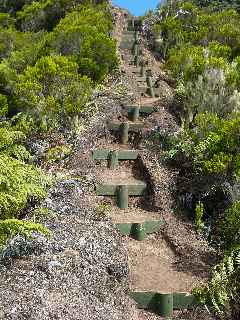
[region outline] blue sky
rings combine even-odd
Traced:
[[[121,7],[128,9],[132,13],[137,16],[139,15],[143,15],[147,10],[151,9],[155,9],[160,0],[113,0],[113,3]]]

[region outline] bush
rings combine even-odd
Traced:
[[[215,114],[208,113],[198,114],[195,120],[196,127],[192,135],[191,133],[194,144],[192,151],[193,157],[193,162],[196,170],[206,174],[231,174],[240,175],[239,139],[240,131],[240,120],[239,113],[233,114],[231,118],[225,120]]]
[[[116,43],[107,35],[112,26],[112,22],[108,12],[100,7],[95,8],[89,7],[80,7],[78,11],[74,11],[67,14],[65,18],[61,20],[49,37],[49,45],[53,53],[56,54],[70,55],[75,56],[79,64],[79,69],[81,74],[89,76],[93,80],[97,82],[101,81],[104,77],[116,67],[118,62],[116,51]]]
[[[46,162],[50,164],[60,160],[62,160],[69,156],[71,154],[72,150],[73,149],[69,146],[65,145],[60,145],[53,147],[48,150],[46,157]]]
[[[14,18],[11,17],[10,14],[0,12],[0,28],[14,28]]]
[[[240,92],[236,90],[233,86],[229,86],[228,79],[223,70],[220,68],[207,67],[198,77],[196,81],[187,81],[181,93],[181,101],[184,107],[185,112],[184,115],[186,123],[191,124],[196,114],[201,113],[207,112],[216,114],[221,117],[225,118],[234,112],[240,112]]]
[[[113,70],[117,66],[118,62],[116,51],[116,43],[111,39],[103,34],[100,34],[95,37],[89,37],[84,41],[80,51],[80,55],[78,60],[80,73],[88,76],[95,81],[98,82],[102,81],[107,74]]]
[[[0,154],[0,215],[1,219],[5,219],[14,217],[18,216],[21,211],[25,208],[29,200],[36,201],[42,199],[46,194],[46,188],[49,182],[49,179],[43,175],[41,171],[35,167],[31,165],[26,164],[19,160],[14,159],[9,156],[4,154]]]
[[[81,12],[81,16],[82,20],[85,24],[98,26],[99,24],[104,25],[104,21],[109,20],[109,14],[107,10],[104,10],[104,6],[99,7],[99,9],[94,9],[92,5],[82,6],[80,5],[85,4],[92,4],[92,1],[76,0],[65,1],[55,0],[41,0],[39,1],[35,1],[28,5],[25,5],[22,10],[17,13],[17,18],[22,30],[25,31],[38,31],[44,29],[50,31],[56,26],[60,19],[65,16],[66,12],[71,11],[79,7]],[[97,1],[100,3],[105,1]],[[70,22],[72,23],[72,19]]]
[[[0,128],[0,154],[5,155],[7,155],[13,157],[13,158],[25,161],[30,159],[30,154],[26,149],[21,143],[23,143],[26,138],[26,137],[21,131],[17,131],[8,126],[6,127]]]
[[[57,125],[62,121],[66,120],[70,117],[82,112],[86,103],[89,99],[91,95],[91,81],[85,76],[81,77],[78,73],[78,65],[70,58],[59,56],[52,56],[50,57],[43,57],[38,61],[34,67],[28,67],[24,73],[19,76],[19,82],[16,88],[16,92],[20,108],[35,118],[41,123],[46,122],[54,126],[54,121]]]
[[[5,116],[8,112],[8,104],[7,97],[4,95],[0,94],[0,117],[3,116]]]
[[[7,61],[10,67],[15,70],[16,73],[21,73],[25,70],[27,66],[33,66],[36,64],[37,60],[44,56],[49,54],[49,49],[47,45],[47,34],[44,32],[39,32],[37,33],[20,33],[16,41],[14,50],[11,53]]]
[[[240,284],[239,280],[240,276],[240,248],[236,248],[232,251],[230,253],[226,254],[222,262],[215,266],[213,270],[211,279],[207,285],[203,287],[194,289],[194,292],[201,302],[206,305],[211,306],[221,315],[222,319],[238,319],[239,313],[238,309],[238,316],[233,314],[235,307],[239,308],[239,298]]]
[[[0,248],[6,243],[7,239],[14,236],[19,235],[23,236],[27,238],[31,237],[32,233],[36,232],[49,236],[50,234],[49,230],[40,224],[29,221],[24,221],[16,219],[7,219],[5,220],[0,220]]]
[[[56,24],[63,15],[65,13],[61,7],[60,1],[50,0],[45,1],[34,1],[30,4],[24,6],[22,10],[17,13],[17,20],[21,27],[22,31],[38,31],[43,29],[47,30],[51,30]]]
[[[219,223],[220,234],[223,241],[223,242],[225,249],[230,249],[235,247],[240,246],[240,201],[238,201],[230,208],[225,212],[224,217]]]

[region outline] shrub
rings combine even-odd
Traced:
[[[51,123],[51,125],[54,125],[54,121],[59,124],[60,122],[68,119],[68,117],[78,114],[83,110],[86,103],[89,99],[91,94],[91,81],[85,76],[81,77],[78,73],[78,65],[70,58],[59,56],[49,56],[40,58],[34,67],[28,67],[24,73],[19,76],[19,82],[17,85],[16,92],[20,108],[37,119],[41,122]]]
[[[6,115],[8,112],[8,104],[7,97],[4,95],[0,94],[0,117]]]
[[[27,66],[34,66],[39,58],[45,55],[49,55],[49,49],[47,45],[47,41],[48,37],[45,32],[31,33],[26,32],[26,33],[19,32],[19,34],[16,41],[14,50],[11,53],[7,61],[10,67],[16,71],[17,73],[21,73],[25,70]]]
[[[16,72],[9,64],[9,63],[5,60],[0,63],[0,92],[5,94],[9,96],[13,94],[15,87],[16,82],[17,80],[17,76]]]
[[[88,76],[95,81],[98,82],[102,81],[106,75],[116,67],[118,62],[116,51],[116,43],[111,39],[103,34],[100,34],[95,37],[90,37],[85,40],[80,51],[80,55],[78,60],[80,73],[84,74]]]
[[[240,111],[240,94],[234,87],[229,85],[227,77],[222,69],[220,68],[207,67],[198,78],[194,81],[187,81],[183,90],[181,102],[183,103],[185,112],[185,119],[188,124],[193,121],[194,117],[197,113],[202,113],[206,112],[213,113],[225,118],[231,113]]]
[[[60,21],[54,30],[54,32],[58,33],[65,32],[70,29],[78,28],[81,26],[85,26],[89,28],[89,29],[94,28],[98,33],[102,33],[107,34],[112,28],[112,18],[109,10],[104,6],[95,6],[97,7],[89,6],[80,6],[75,10],[69,13],[62,19]]]
[[[195,213],[195,218],[194,222],[196,227],[197,232],[199,233],[203,230],[204,226],[203,218],[204,212],[204,207],[203,203],[202,203],[199,201],[196,206]]]
[[[93,80],[98,82],[102,80],[106,75],[108,73],[115,68],[118,62],[116,51],[116,43],[107,35],[112,26],[112,22],[107,11],[102,9],[102,7],[92,8],[94,7],[80,7],[77,11],[69,12],[59,23],[54,30],[48,41],[52,52],[56,54],[71,55],[75,56],[79,64],[79,69],[81,74],[89,76]]]
[[[35,0],[17,0],[19,1],[13,0],[0,0],[0,11],[5,12],[11,13],[15,13],[23,7],[24,5],[25,4],[33,2]]]
[[[63,15],[64,13],[63,9],[62,9],[59,1],[51,0],[45,1],[34,1],[30,4],[24,6],[22,10],[17,13],[17,20],[21,27],[22,31],[38,31],[43,29],[47,30],[51,30],[56,24]]]
[[[91,4],[95,4],[91,1],[77,0],[64,1],[54,0],[41,1],[34,1],[30,4],[24,6],[22,10],[17,13],[17,18],[22,30],[25,31],[38,31],[44,29],[50,31],[56,26],[60,19],[64,17],[67,12],[77,8],[81,11],[81,19],[85,24],[98,26],[100,25],[104,26],[104,22],[108,20],[108,24],[105,27],[109,28],[110,24],[110,14],[107,9],[103,6],[99,6],[95,9]],[[87,6],[80,6],[85,3]],[[100,3],[105,1],[97,1]],[[73,23],[71,19],[69,23]],[[66,23],[69,22],[66,19]]]
[[[8,57],[11,53],[13,49],[15,40],[15,36],[13,32],[9,30],[3,29],[1,30],[0,28],[0,59],[2,59]]]
[[[195,46],[187,45],[180,48],[174,48],[169,51],[169,57],[166,64],[167,68],[172,71],[173,76],[177,78],[182,79],[185,81],[192,80],[196,79],[198,75],[202,74],[206,64],[206,61],[204,53],[204,48],[200,46]]]
[[[46,194],[46,188],[50,181],[40,170],[35,167],[31,165],[26,164],[19,160],[13,158],[5,154],[0,154],[0,215],[1,219],[12,218],[18,216],[20,212],[24,209],[29,201],[36,201],[42,199]]]
[[[227,210],[224,215],[224,217],[219,223],[220,234],[222,238],[224,245],[225,249],[230,249],[240,245],[240,201],[234,203],[232,207]]]
[[[48,229],[40,224],[29,221],[24,221],[16,219],[7,219],[5,220],[0,220],[0,248],[5,244],[7,239],[14,236],[19,235],[23,236],[27,238],[31,237],[31,236],[33,232],[37,232],[45,235],[49,237],[50,233]]]
[[[47,153],[46,159],[47,163],[53,163],[60,160],[64,159],[70,155],[72,151],[71,147],[66,145],[60,145],[49,149]]]
[[[222,262],[221,262],[213,268],[212,276],[208,284],[200,288],[195,288],[194,293],[199,299],[202,303],[206,305],[211,306],[222,316],[222,319],[226,319],[229,314],[231,319],[237,319],[238,317],[235,318],[233,314],[231,314],[231,306],[234,310],[234,306],[239,306],[239,298],[240,284],[239,280],[240,274],[240,248],[236,248],[232,251],[230,253],[226,254]]]
[[[0,29],[1,27],[4,28],[14,28],[14,18],[11,17],[10,14],[0,12]]]
[[[26,138],[24,134],[20,131],[16,131],[11,128],[10,126],[6,127],[0,128],[0,154],[5,155],[7,155],[23,161],[31,159],[30,158],[30,154],[22,144]]]
[[[240,171],[239,147],[240,121],[239,113],[233,114],[231,118],[227,119],[223,119],[215,114],[208,113],[198,114],[195,120],[196,128],[191,134],[194,144],[192,151],[193,157],[193,162],[197,171],[199,170],[204,173],[217,174],[233,174],[239,175]]]

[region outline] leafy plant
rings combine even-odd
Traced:
[[[40,224],[39,224],[29,221],[14,219],[8,219],[4,220],[0,220],[0,247],[3,246],[6,242],[8,238],[18,235],[25,236],[23,237],[29,238],[31,237],[33,232],[41,233],[42,234],[46,236],[50,236],[50,232],[47,228]]]
[[[31,165],[26,164],[19,160],[13,158],[5,154],[0,154],[0,215],[1,219],[3,219],[15,217],[25,208],[29,201],[37,201],[45,197],[46,193],[46,189],[50,182],[50,179],[43,174],[41,170]]]
[[[225,256],[222,262],[221,262],[213,268],[212,276],[210,281],[206,286],[194,289],[194,293],[202,303],[206,305],[211,306],[216,310],[223,319],[225,319],[225,316],[232,312],[230,307],[239,304],[239,295],[240,285],[239,281],[240,273],[240,248],[236,248]]]
[[[49,149],[47,153],[46,159],[47,163],[53,163],[57,161],[61,160],[67,157],[71,154],[72,150],[73,149],[69,146],[65,145],[60,145]]]
[[[20,131],[16,131],[11,128],[11,127],[7,126],[7,127],[0,128],[0,154],[7,155],[15,158],[21,160],[29,160],[30,158],[30,154],[26,149],[21,143],[26,139],[25,135]]]
[[[8,112],[8,104],[7,97],[4,95],[0,94],[0,116],[3,116],[7,114]]]
[[[224,214],[224,218],[219,221],[219,225],[220,233],[224,246],[226,249],[230,249],[240,245],[240,201],[237,201],[237,202],[233,204],[233,206],[228,209]]]
[[[43,125],[54,127],[59,125],[60,121],[66,120],[70,117],[75,115],[83,111],[85,104],[89,100],[91,93],[91,81],[85,76],[79,76],[78,71],[78,64],[69,58],[61,56],[50,56],[48,57],[43,57],[38,61],[34,67],[28,67],[24,73],[19,76],[19,83],[17,84],[16,93],[19,100],[19,107],[25,112],[31,115],[39,121]]]
[[[78,61],[80,74],[81,73],[88,76],[95,81],[98,82],[102,81],[106,75],[112,71],[116,67],[118,63],[118,59],[116,53],[116,43],[111,39],[107,36],[103,34],[100,34],[95,37],[90,37],[85,40],[80,51],[80,55]]]
[[[196,206],[195,211],[195,218],[194,223],[196,227],[197,232],[200,233],[201,233],[204,227],[203,217],[204,213],[204,207],[203,203],[202,203],[199,201]]]

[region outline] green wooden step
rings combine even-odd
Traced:
[[[119,122],[113,122],[109,121],[107,124],[109,130],[113,131],[117,131],[121,129],[123,125],[123,123]],[[136,133],[142,130],[143,128],[143,124],[141,123],[129,123],[129,132],[136,132]]]
[[[139,123],[135,123],[123,122],[125,123],[117,122],[113,122],[109,121],[108,123],[107,121],[107,126],[110,131],[119,131],[121,138],[121,142],[124,144],[128,143],[129,137],[129,132],[140,132],[143,128],[143,124]]]
[[[139,154],[139,152],[134,150],[118,150],[118,159],[121,160],[135,160],[138,158]],[[109,156],[112,151],[113,150],[103,149],[97,149],[92,152],[92,156],[93,160],[108,160],[109,158]]]
[[[115,185],[109,184],[100,184],[96,186],[96,192],[98,196],[116,196],[118,191],[119,186],[123,185],[127,185],[126,184],[122,184],[120,183]],[[127,184],[128,190],[128,195],[131,196],[143,196],[145,193],[147,188],[147,184],[144,182],[139,181],[138,184],[128,185]]]
[[[159,220],[146,221],[143,223],[116,223],[115,225],[121,234],[121,235],[126,236],[132,236],[136,235],[136,227],[137,225],[142,226],[146,235],[158,232],[163,226],[165,224],[165,220],[163,219],[161,219]]]
[[[153,106],[149,106],[145,105],[147,106],[140,106],[140,108],[139,112],[141,113],[150,114],[156,111],[157,109],[157,108]],[[133,113],[135,108],[139,106],[128,106],[126,107],[128,112],[129,113]]]
[[[153,312],[161,316],[166,317],[171,317],[174,309],[178,310],[185,309],[192,309],[199,304],[196,298],[192,294],[184,293],[169,293],[147,292],[131,292],[130,297],[135,300],[139,308],[148,310]]]

